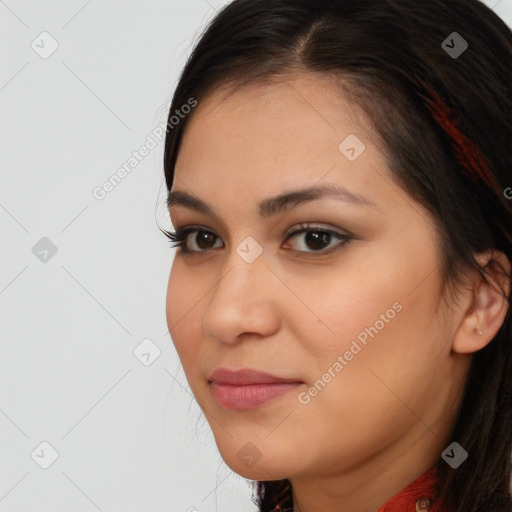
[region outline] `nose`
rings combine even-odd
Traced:
[[[278,302],[279,290],[283,293],[283,285],[269,268],[263,252],[255,261],[248,264],[234,249],[232,255],[223,267],[213,291],[209,295],[210,299],[203,317],[203,328],[206,335],[223,343],[235,343],[244,335],[250,335],[262,337],[271,336],[279,329],[279,306]]]

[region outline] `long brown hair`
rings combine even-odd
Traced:
[[[382,143],[395,181],[433,213],[437,221],[443,256],[441,268],[446,283],[457,283],[464,269],[476,267],[484,278],[485,274],[472,255],[490,249],[501,251],[512,261],[512,156],[512,31],[493,11],[477,0],[235,0],[219,11],[202,34],[182,72],[171,103],[165,146],[164,165],[167,190],[171,190],[176,159],[188,117],[171,124],[173,113],[192,99],[199,101],[213,89],[228,82],[241,87],[247,82],[296,70],[317,72],[340,78],[339,87],[368,114]],[[512,503],[510,491],[512,440],[512,323],[510,309],[496,337],[484,348],[473,355],[452,437],[470,454],[468,461],[455,470],[439,459],[440,496],[454,504],[453,512],[510,512]],[[261,512],[294,507],[289,480],[256,482],[256,502]]]

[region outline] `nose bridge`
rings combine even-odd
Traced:
[[[240,298],[241,293],[243,297],[245,292],[253,294],[259,293],[257,284],[263,281],[268,270],[266,266],[266,259],[264,253],[263,248],[254,238],[249,236],[244,239],[237,245],[233,249],[227,261],[226,269],[218,285],[222,286],[224,280],[226,280],[223,287],[229,289],[227,292],[233,294],[232,298],[236,297]]]
[[[264,334],[270,334],[277,326],[274,309],[267,303],[273,299],[270,290],[272,285],[271,280],[275,278],[266,266],[267,262],[262,247],[257,245],[251,240],[244,240],[237,246],[233,247],[214,289],[203,318],[205,332],[211,337],[224,342],[235,341],[239,335],[245,332]]]

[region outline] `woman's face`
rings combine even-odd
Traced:
[[[229,467],[239,474],[253,480],[332,475],[371,465],[370,474],[380,474],[391,460],[412,464],[419,460],[434,464],[447,444],[446,436],[466,369],[453,354],[450,345],[460,317],[441,314],[439,252],[432,215],[394,182],[383,153],[379,150],[373,128],[355,105],[348,102],[332,82],[318,75],[303,74],[273,84],[249,84],[230,96],[217,89],[197,106],[186,130],[177,162],[172,192],[182,192],[209,206],[211,213],[174,201],[169,208],[174,228],[195,227],[185,240],[191,254],[176,253],[169,279],[167,299],[168,327],[191,388],[212,429],[219,451]],[[296,384],[225,385],[208,381],[212,371],[219,368],[259,370]],[[269,202],[272,198],[303,189],[306,194]],[[322,187],[339,188],[338,194],[312,193]]]

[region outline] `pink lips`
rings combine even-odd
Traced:
[[[286,379],[274,376],[270,374],[256,370],[250,369],[244,369],[236,371],[229,370],[225,368],[218,368],[210,374],[209,379],[213,393],[219,405],[227,409],[240,410],[244,410],[253,409],[263,405],[299,386],[302,382],[292,379]]]

